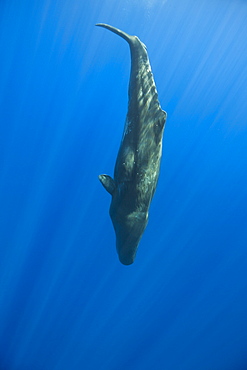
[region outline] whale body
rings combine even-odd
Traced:
[[[99,180],[112,197],[109,213],[115,230],[116,238],[116,246],[120,262],[125,265],[133,264],[139,243],[148,222],[148,216],[150,204],[156,188],[160,170],[160,164],[162,152],[162,140],[167,114],[161,109],[155,84],[147,52],[146,46],[141,42],[137,36],[132,36],[116,28],[109,25],[100,23],[97,26],[103,27],[111,31],[120,36],[128,42],[130,48],[131,58],[131,69],[128,94],[129,98],[127,115],[122,139],[116,161],[114,172],[114,178],[104,174],[99,176]]]

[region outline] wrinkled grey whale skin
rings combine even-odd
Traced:
[[[97,26],[104,27],[120,36],[126,40],[130,46],[131,58],[131,69],[129,87],[129,94],[128,111],[122,139],[115,166],[114,175],[114,179],[107,175],[100,175],[99,179],[107,191],[112,195],[112,199],[109,212],[112,220],[116,235],[116,245],[120,262],[125,265],[129,265],[133,263],[135,258],[138,246],[143,233],[147,225],[149,208],[156,188],[160,169],[160,163],[162,151],[162,140],[166,117],[166,112],[161,109],[147,53],[146,46],[135,36],[131,36],[124,32],[106,24],[97,24]]]

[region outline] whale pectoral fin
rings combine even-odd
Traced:
[[[99,175],[99,179],[102,184],[107,191],[108,191],[112,196],[115,190],[116,186],[114,179],[113,179],[108,175],[102,174],[104,175]]]

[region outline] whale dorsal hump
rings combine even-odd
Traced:
[[[116,186],[114,179],[113,179],[108,175],[102,174],[104,175],[99,175],[99,179],[102,184],[107,191],[108,191],[112,196],[115,190]]]

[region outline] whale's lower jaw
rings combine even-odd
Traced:
[[[127,258],[125,257],[120,257],[119,255],[119,260],[122,264],[127,266],[128,265],[134,264],[133,263],[135,259],[135,257],[130,257],[132,258],[128,257]]]
[[[123,265],[129,265],[133,264],[134,260],[135,260],[136,254],[138,247],[138,245],[134,247],[130,249],[131,248],[124,248],[120,250],[117,248],[119,260]]]
[[[139,238],[134,241],[130,242],[120,243],[117,239],[116,247],[119,259],[120,262],[124,265],[131,265],[135,260],[136,255],[137,251],[141,238],[142,235],[140,235]]]
[[[130,222],[129,224],[124,221],[120,227],[115,229],[116,233],[116,247],[119,259],[122,264],[126,265],[130,265],[134,262],[139,244],[148,222],[148,217],[146,213],[141,213],[139,219],[135,218],[133,223]]]

